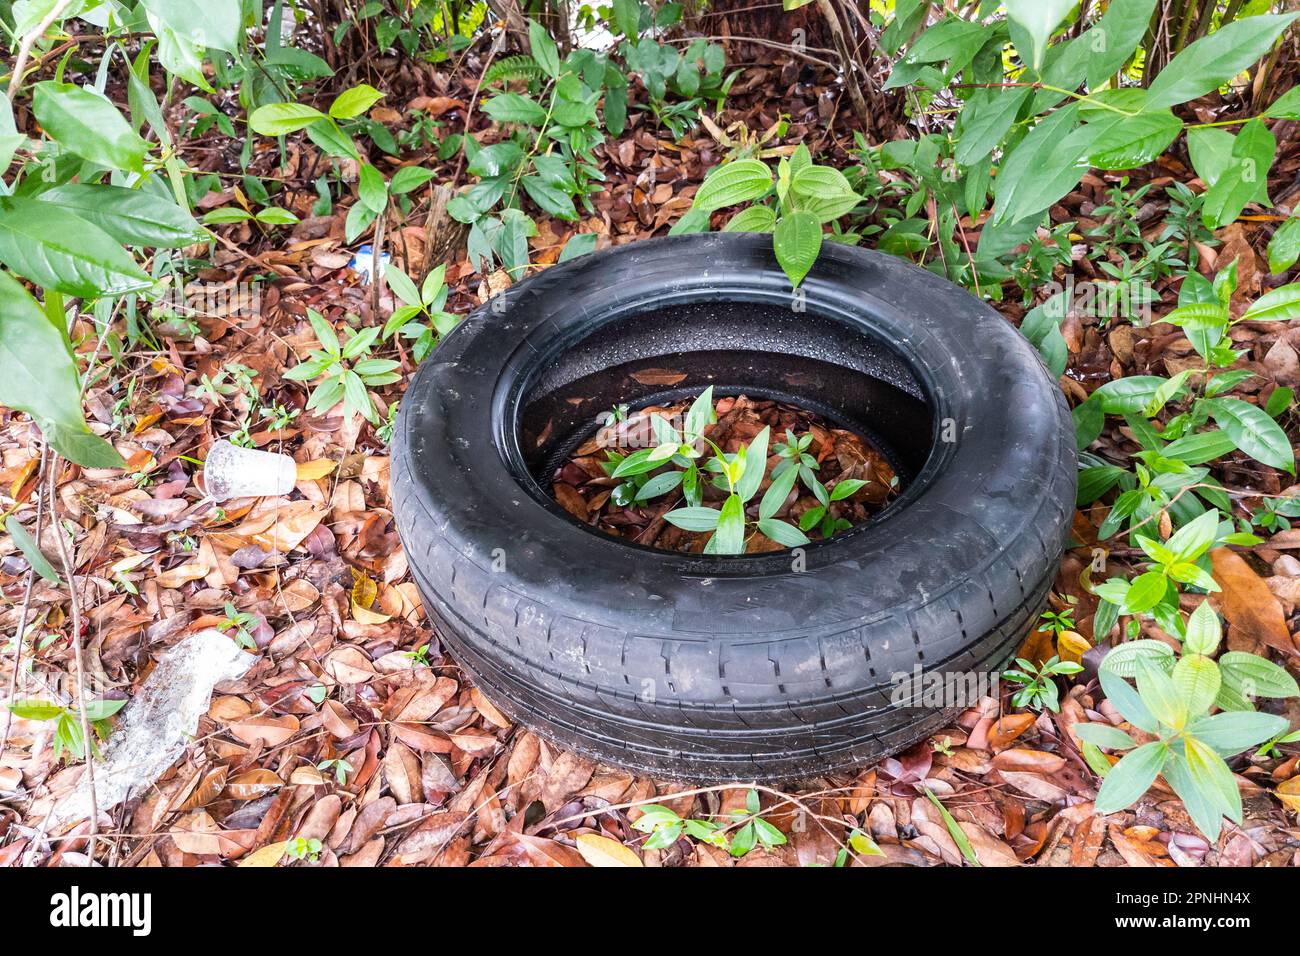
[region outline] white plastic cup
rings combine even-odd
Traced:
[[[204,463],[204,483],[208,495],[217,502],[234,498],[287,495],[296,485],[297,465],[293,458],[286,455],[238,446],[222,438],[213,444]]]

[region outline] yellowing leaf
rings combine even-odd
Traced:
[[[1058,636],[1057,643],[1058,655],[1061,660],[1076,663],[1081,663],[1082,655],[1091,648],[1091,644],[1078,633],[1071,631],[1064,631]]]
[[[281,841],[260,848],[249,854],[239,862],[238,867],[275,867],[283,857],[286,851],[287,841]]]
[[[298,481],[319,480],[333,473],[337,467],[337,463],[328,459],[318,459],[307,462],[297,464],[296,475]]]
[[[351,594],[351,598],[354,609],[358,607],[368,610],[372,607],[378,594],[378,587],[374,580],[364,573],[358,574],[354,571],[355,579]]]
[[[1300,776],[1295,776],[1280,784],[1276,789],[1275,794],[1287,807],[1293,811],[1300,813]]]
[[[578,836],[576,840],[578,851],[586,862],[593,867],[642,867],[643,863],[631,849],[612,839],[598,834],[585,833]]]

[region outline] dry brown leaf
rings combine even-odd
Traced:
[[[1224,615],[1232,627],[1241,629],[1250,638],[1261,641],[1278,651],[1296,655],[1297,650],[1286,623],[1281,604],[1265,583],[1241,556],[1227,548],[1216,548],[1211,553],[1214,580],[1223,588],[1215,597]]]

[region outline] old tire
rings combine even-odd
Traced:
[[[421,366],[403,399],[392,464],[397,525],[428,613],[453,656],[504,711],[561,745],[611,763],[693,780],[791,779],[875,760],[942,729],[962,700],[900,707],[900,674],[985,675],[1001,667],[1040,611],[1068,536],[1077,481],[1072,422],[1059,389],[1027,342],[995,312],[950,283],[888,255],[828,243],[796,299],[774,260],[769,236],[712,234],[643,242],[575,259],[517,285],[467,318]],[[790,553],[710,559],[651,550],[604,536],[567,516],[542,487],[558,447],[616,398],[635,403],[666,392],[654,368],[686,371],[673,395],[695,394],[704,387],[792,396],[863,427],[892,448],[911,483],[895,504],[871,523],[803,549],[800,567]]]

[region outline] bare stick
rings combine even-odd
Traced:
[[[12,705],[17,691],[18,674],[21,668],[28,615],[36,576],[35,569],[29,571],[21,606],[15,637],[15,654],[14,665],[8,688],[7,699]],[[42,443],[36,486],[37,509],[33,537],[39,547],[44,519],[44,504],[45,500],[43,481],[47,461],[48,445]],[[3,734],[0,738],[0,756],[6,751],[11,729],[13,713],[11,708],[7,708],[5,725]]]
[[[85,694],[87,678],[82,651],[80,601],[78,597],[73,565],[63,531],[58,524],[57,476],[58,472],[58,456],[54,454],[50,462],[48,485],[51,517],[65,579],[69,589],[71,614],[72,643],[77,674],[77,699],[83,742],[90,808],[89,838],[87,856],[93,863],[98,824],[98,817],[93,761],[93,740],[87,715]]]
[[[9,100],[13,101],[22,83],[27,60],[33,45],[72,2],[72,0],[59,0],[50,11],[34,29],[24,36],[20,42],[11,79],[8,85],[7,92]]]

